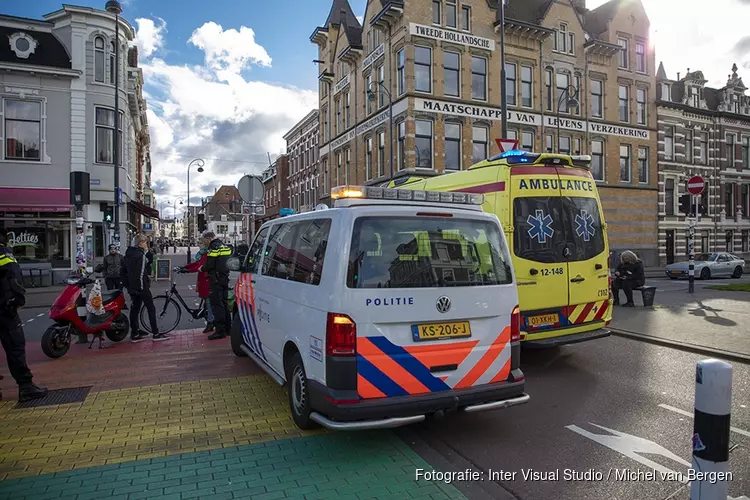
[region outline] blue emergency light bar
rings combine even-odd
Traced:
[[[291,216],[289,215],[294,215],[295,211],[291,208],[281,208],[279,212],[280,217]]]
[[[501,153],[490,158],[489,161],[493,161],[501,159],[505,159],[510,166],[510,164],[529,163],[533,163],[541,156],[537,153],[532,153],[522,150],[510,150]]]

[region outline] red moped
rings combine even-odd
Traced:
[[[129,321],[127,315],[122,312],[128,308],[121,290],[107,291],[102,291],[102,299],[105,315],[94,322],[88,320],[85,291],[87,286],[95,282],[89,275],[84,276],[79,275],[69,277],[66,286],[49,309],[48,315],[55,323],[46,330],[41,339],[41,346],[44,353],[51,358],[60,358],[70,349],[71,339],[74,335],[93,335],[89,348],[93,345],[98,338],[101,349],[104,334],[111,342],[119,342],[126,338],[129,332]]]

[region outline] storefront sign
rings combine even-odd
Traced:
[[[351,80],[350,75],[347,75],[339,81],[334,87],[334,95],[338,94],[340,92],[345,88],[349,86]]]
[[[143,223],[142,226],[142,230],[145,231],[153,231],[153,224],[151,223]]]
[[[355,137],[364,134],[389,120],[390,111],[387,108],[380,113],[362,124],[338,137],[329,143],[324,145],[319,148],[319,156],[326,155],[331,149],[334,150],[342,146],[350,141]],[[392,110],[394,118],[407,110],[408,102],[406,98],[402,98],[399,102],[393,103]]]
[[[375,61],[385,54],[385,45],[381,44],[366,57],[362,63],[362,68],[363,70],[367,68]]]
[[[389,117],[389,111],[385,110],[379,114],[360,125],[356,129],[356,136],[363,134],[368,131],[387,121]]]
[[[334,150],[343,145],[347,143],[351,140],[356,136],[356,129],[352,129],[336,139],[332,141],[330,147]]]
[[[413,35],[443,41],[450,42],[491,51],[495,51],[495,41],[493,40],[480,37],[465,33],[412,23],[410,23],[410,34]]]
[[[39,236],[35,234],[25,231],[18,233],[11,231],[7,233],[8,246],[11,247],[30,246],[34,246],[38,245],[39,241]]]
[[[420,111],[461,116],[472,118],[480,118],[498,121],[502,119],[502,113],[500,108],[473,105],[426,99],[416,98],[414,107],[415,111]],[[560,117],[559,127],[563,129],[584,132],[588,129],[590,133],[634,138],[648,140],[650,131],[641,129],[611,125],[568,118]],[[541,115],[510,110],[507,114],[507,122],[535,126],[543,126],[550,129],[558,126],[556,117],[548,115]]]
[[[101,180],[99,179],[90,179],[90,185],[97,185],[97,186],[101,184]]]

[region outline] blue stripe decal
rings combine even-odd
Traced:
[[[256,340],[258,345],[259,353],[262,358],[267,361],[263,350],[262,343],[260,339],[259,332],[255,318],[254,310],[253,309],[253,313],[250,318],[256,337]]]
[[[249,322],[247,309],[249,308],[249,304],[243,301],[240,304],[239,309],[241,316],[241,321],[243,329],[243,336],[246,342],[254,353],[258,352],[255,342],[253,334],[250,329],[250,322]]]
[[[409,394],[402,388],[361,355],[357,355],[357,367],[358,373],[379,390],[388,397],[395,396],[404,396]]]
[[[447,390],[451,389],[447,384],[432,374],[427,367],[401,347],[390,342],[386,337],[381,336],[367,337],[373,344],[390,357],[428,388],[432,392]]]

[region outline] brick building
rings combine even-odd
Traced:
[[[498,2],[368,0],[362,27],[346,0],[334,0],[328,19],[310,37],[319,47],[320,72],[320,144],[321,196],[333,186],[346,183],[380,183],[388,180],[391,160],[395,177],[410,174],[432,175],[464,168],[498,152],[494,139],[501,137],[500,84],[501,64]],[[517,138],[524,149],[536,151],[559,151],[593,155],[592,172],[599,185],[612,250],[634,249],[650,266],[657,262],[657,208],[655,62],[648,41],[649,22],[640,1],[613,0],[593,10],[586,9],[584,0],[510,0],[506,9],[505,34],[508,135]],[[389,128],[389,93],[393,103],[393,142]],[[577,107],[566,97],[572,92],[578,99]],[[564,90],[573,85],[575,92]]]
[[[284,136],[289,165],[288,191],[287,206],[295,210],[295,213],[310,211],[318,203],[319,185],[319,151],[318,147],[319,135],[319,115],[318,110],[312,110]]]
[[[226,242],[236,244],[238,240],[242,240],[242,222],[243,218],[241,214],[243,202],[237,187],[230,185],[223,185],[216,190],[213,196],[209,197],[203,208],[204,214],[206,218],[207,229],[215,233],[217,238],[220,238]]]
[[[696,225],[695,252],[728,251],[748,257],[750,252],[750,96],[745,95],[746,89],[734,65],[725,86],[720,89],[706,87],[707,81],[701,71],[687,71],[683,78],[678,72],[676,80],[669,79],[661,64],[657,76],[657,109],[659,124],[659,241],[660,262],[664,264],[683,259],[687,253],[686,219],[679,211],[679,197],[687,192],[686,183],[691,176],[700,175],[706,180],[707,186],[701,196],[703,214]]]
[[[264,199],[265,215],[258,218],[258,226],[264,222],[279,217],[281,208],[287,207],[289,196],[288,182],[289,182],[289,155],[281,155],[260,175],[264,186]]]

